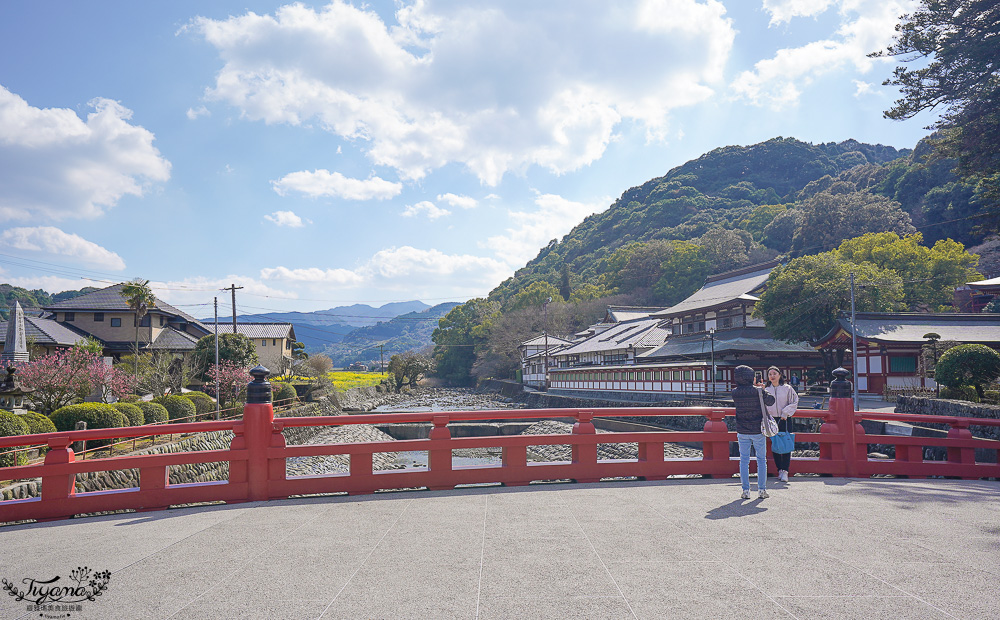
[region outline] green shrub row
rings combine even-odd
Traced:
[[[129,422],[125,415],[112,405],[103,403],[81,403],[65,406],[53,412],[49,417],[58,431],[70,431],[75,430],[76,423],[81,421],[86,422],[88,430],[95,429],[118,428],[129,426]],[[106,446],[114,440],[108,439],[88,440],[88,448]]]
[[[17,436],[30,434],[30,426],[18,415],[4,410],[0,410],[0,436]],[[25,452],[20,452],[14,453],[15,448],[0,448],[0,467],[6,467],[26,464],[27,460],[27,456]]]

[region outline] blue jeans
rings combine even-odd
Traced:
[[[757,465],[758,491],[766,490],[767,461],[766,450],[766,439],[763,434],[737,434],[740,456],[740,477],[743,490],[748,491],[750,487],[749,480],[749,472],[750,450],[752,445],[756,453]]]

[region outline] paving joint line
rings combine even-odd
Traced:
[[[484,515],[482,541],[480,564],[479,580],[477,594],[476,620],[478,620],[480,615],[480,610],[484,564],[486,541],[486,535],[488,516],[488,502],[490,495],[487,493],[484,508]]]
[[[415,500],[410,498],[404,507],[390,526],[385,531],[362,562],[358,566],[334,597],[317,618],[317,620],[323,617],[358,573],[365,565],[384,540],[390,531],[394,528],[405,513]]]
[[[172,618],[211,591],[249,565],[254,561],[266,553],[274,545],[268,545],[263,548],[236,568],[204,590],[200,594],[180,608],[167,617]],[[281,537],[277,544],[279,544],[287,540],[300,529],[310,524],[328,512],[328,507],[312,518],[302,523]],[[256,507],[261,508],[264,502],[260,502],[260,505]]]
[[[575,514],[573,514],[574,521],[580,529],[607,574],[614,584],[621,597],[625,602],[633,618],[639,620],[628,599],[625,595],[614,576],[611,573],[603,559],[590,538],[586,531],[580,523]]]
[[[709,551],[712,556],[719,558],[719,562],[735,572],[739,577],[743,579],[760,592],[780,609],[796,620],[800,620],[798,617],[764,590],[764,589],[735,567],[716,553]],[[673,523],[646,499],[646,503],[652,510],[656,514],[662,519],[667,522],[673,524]],[[690,540],[697,538],[683,528],[679,528]]]

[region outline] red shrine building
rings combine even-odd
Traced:
[[[855,331],[857,341],[858,379],[858,392],[882,395],[886,389],[935,388],[934,379],[924,377],[919,360],[923,346],[930,343],[929,334],[937,334],[940,341],[952,341],[964,344],[983,344],[1000,350],[1000,314],[918,313],[856,313]],[[849,316],[841,316],[828,333],[815,344],[816,348],[840,349],[845,351],[843,367],[852,369],[852,330]]]

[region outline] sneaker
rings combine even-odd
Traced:
[[[741,499],[750,499],[750,494],[749,490],[744,489],[746,490],[743,490],[741,495]]]
[[[758,498],[761,499],[765,499],[769,498],[769,493],[765,490],[761,490],[760,492],[759,490]]]
[[[785,470],[780,470],[778,476],[780,481],[784,482],[788,482],[788,472]]]

